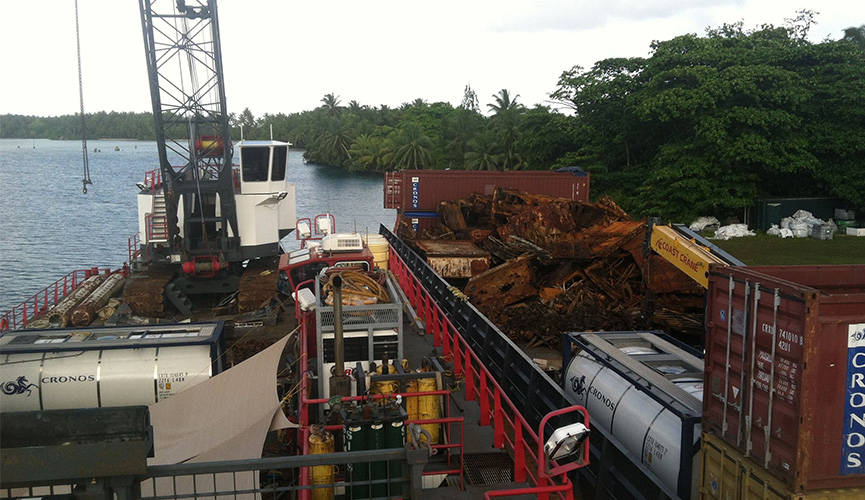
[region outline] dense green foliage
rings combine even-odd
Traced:
[[[686,35],[654,44],[651,58],[611,59],[598,62],[588,72],[576,67],[562,75],[553,97],[569,104],[576,111],[583,135],[573,161],[592,172],[592,190],[605,192],[638,213],[651,213],[683,219],[700,214],[734,215],[762,196],[837,196],[860,209],[865,206],[865,51],[851,39],[811,44],[804,39],[810,25],[810,13],[804,12],[789,28],[767,26],[746,32],[739,23],[707,31],[707,36]]]
[[[847,29],[842,40],[811,43],[805,40],[814,14],[804,10],[784,27],[765,26],[746,31],[740,23],[707,30],[704,36],[689,34],[652,44],[649,58],[612,58],[597,62],[589,69],[575,67],[563,73],[550,97],[573,112],[561,113],[541,105],[528,109],[507,88],[490,97],[485,117],[476,93],[467,85],[460,106],[419,99],[396,108],[372,107],[350,100],[345,106],[336,94],[326,94],[316,109],[299,113],[255,116],[247,109],[231,118],[234,138],[263,139],[273,136],[305,150],[305,160],[356,171],[433,168],[489,170],[542,169],[579,165],[592,173],[592,195],[608,194],[635,215],[658,215],[679,221],[707,213],[721,217],[736,214],[762,196],[838,196],[860,211],[865,211],[865,49],[865,26]],[[77,116],[45,118],[6,115],[0,118],[0,137],[39,137],[75,139],[81,136]],[[153,127],[148,113],[99,113],[87,116],[88,136],[153,139]]]
[[[79,114],[54,117],[42,117],[5,114],[0,117],[0,137],[7,138],[44,138],[58,140],[81,140],[81,123]],[[87,134],[87,139],[112,138],[125,138],[143,140],[155,140],[153,113],[110,112],[104,112],[90,113],[85,115]]]

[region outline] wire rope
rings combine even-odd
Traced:
[[[87,186],[92,184],[90,174],[87,141],[86,122],[84,108],[84,98],[81,55],[78,0],[75,0],[75,16],[76,38],[77,53],[78,75],[80,106],[80,119],[82,143],[83,170],[82,191],[86,195],[88,191]]]
[[[197,200],[199,207],[201,231],[205,244],[209,243],[209,237],[205,215],[203,199],[201,188],[201,178],[203,174],[203,168],[195,150],[195,142],[198,136],[198,107],[200,107],[200,94],[198,86],[198,78],[195,60],[191,50],[194,45],[191,37],[188,19],[184,16],[181,20],[184,51],[186,56],[186,63],[190,78],[190,93],[188,95],[184,84],[182,93],[187,95],[187,119],[189,123],[188,129],[190,133],[189,142],[189,154],[193,172],[193,178],[196,184]],[[179,64],[182,64],[182,60],[179,56]]]

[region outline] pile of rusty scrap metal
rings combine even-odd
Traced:
[[[657,328],[673,333],[690,334],[700,331],[702,323],[703,289],[659,256],[644,257],[645,222],[634,220],[607,196],[593,204],[535,195],[511,189],[497,188],[492,196],[473,194],[467,199],[442,202],[437,222],[415,230],[408,224],[401,223],[397,232],[407,241],[414,242],[423,256],[424,240],[468,240],[490,254],[490,268],[460,283],[473,304],[514,339],[559,349],[562,332],[635,330]]]

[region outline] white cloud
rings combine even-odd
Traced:
[[[630,22],[642,22],[688,15],[689,11],[696,10],[703,11],[721,6],[741,6],[746,0],[715,0],[696,3],[692,0],[647,1],[643,0],[613,0],[602,2],[586,0],[552,0],[541,2],[525,0],[514,2],[506,2],[509,6],[494,24],[495,28],[500,31],[544,31],[551,30],[574,31],[590,30],[599,28],[621,26]],[[623,38],[629,36],[626,29],[620,34]]]
[[[747,28],[766,23],[780,25],[802,7],[820,12],[811,39],[839,38],[846,26],[865,24],[865,3],[842,0],[801,0],[798,5],[782,0],[664,0],[613,0],[602,2],[554,0],[493,0],[418,2],[387,0],[367,2],[340,0],[317,2],[266,0],[219,0],[228,107],[237,113],[247,106],[256,114],[300,111],[315,108],[324,94],[334,92],[345,102],[353,99],[371,106],[386,104],[392,107],[414,100],[460,102],[464,86],[471,83],[484,107],[502,87],[517,95],[527,105],[544,102],[561,72],[577,64],[587,67],[604,58],[648,56],[652,40],[665,40],[686,33],[703,33],[706,27],[743,20]],[[67,0],[43,0],[39,2],[0,2],[0,68],[0,113],[51,115],[74,113],[79,107],[73,5]],[[90,0],[80,3],[86,110],[150,111],[150,102],[137,1]]]

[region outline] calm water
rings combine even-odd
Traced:
[[[152,142],[108,141],[87,141],[92,184],[87,195],[81,193],[83,173],[81,143],[74,141],[0,139],[0,312],[4,312],[71,271],[95,266],[117,268],[128,260],[127,241],[137,230],[136,182],[144,181],[144,172],[158,167],[156,143]],[[296,186],[298,217],[311,217],[327,211],[336,215],[337,229],[377,232],[380,223],[392,228],[396,211],[382,208],[382,177],[351,174],[330,168],[303,164],[301,152],[291,151],[289,158],[289,176]]]

